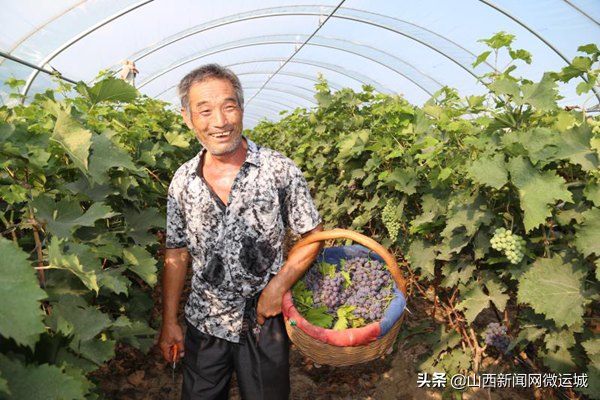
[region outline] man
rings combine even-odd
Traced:
[[[176,344],[183,361],[183,399],[227,399],[231,371],[236,371],[243,399],[286,399],[289,395],[289,345],[281,312],[281,297],[302,275],[315,258],[321,246],[317,243],[294,252],[283,265],[282,245],[287,227],[304,236],[322,229],[321,221],[301,172],[289,159],[272,150],[261,147],[242,136],[243,92],[238,78],[232,71],[211,63],[191,72],[180,81],[181,113],[188,127],[193,130],[204,148],[198,155],[180,167],[173,177],[168,193],[166,251],[163,278],[163,322],[159,342],[160,351],[167,360],[172,361],[172,350]],[[182,331],[177,322],[177,310],[190,258],[193,266],[192,290],[185,308],[187,328],[184,343]]]

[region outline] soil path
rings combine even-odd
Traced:
[[[419,344],[407,349],[397,342],[391,352],[380,359],[366,363],[349,367],[318,366],[305,357],[293,346],[290,355],[291,400],[376,399],[386,400],[399,399],[413,400],[432,399],[441,400],[443,393],[440,389],[418,387],[416,366],[418,357],[426,351],[426,347]],[[128,345],[119,345],[117,357],[95,374],[107,399],[158,400],[179,400],[181,395],[182,374],[180,365],[176,370],[173,382],[171,366],[164,361],[155,347],[146,355]],[[463,400],[520,400],[531,399],[535,397],[531,391],[521,391],[514,389],[496,389],[491,391],[480,389],[463,392]],[[231,400],[241,399],[234,375],[229,396]]]

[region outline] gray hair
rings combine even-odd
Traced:
[[[191,87],[194,84],[203,82],[209,79],[223,79],[228,81],[232,84],[235,91],[239,107],[243,110],[244,104],[244,95],[240,80],[234,72],[227,68],[215,63],[214,63],[201,66],[188,73],[180,82],[178,86],[178,94],[183,108],[190,114],[189,93]]]

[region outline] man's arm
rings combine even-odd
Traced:
[[[271,280],[267,285],[260,296],[257,308],[257,320],[259,324],[263,324],[266,318],[275,316],[282,312],[282,297],[294,284],[304,273],[312,263],[323,246],[323,242],[317,242],[303,247],[292,253],[280,270]],[[317,232],[323,231],[323,226],[320,224],[312,230],[302,235],[304,237]]]
[[[178,310],[190,256],[186,247],[174,249],[167,249],[165,253],[165,263],[162,280],[163,319],[161,331],[159,339],[159,347],[164,358],[169,362],[173,361],[172,357],[171,348],[176,343],[178,347],[179,357],[183,357],[184,353],[184,345],[183,334],[178,322]]]

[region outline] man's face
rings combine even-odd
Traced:
[[[227,80],[214,78],[202,82],[193,84],[189,91],[189,98],[190,114],[184,109],[180,110],[188,127],[194,131],[198,139],[210,154],[220,156],[236,151],[241,142],[243,113],[237,99],[233,85]]]

